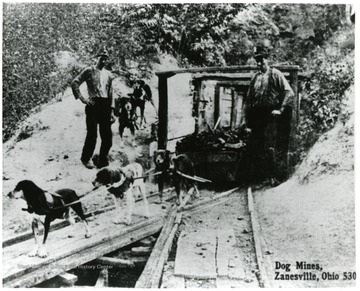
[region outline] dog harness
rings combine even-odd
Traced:
[[[44,194],[47,204],[49,210],[53,210],[54,208],[54,197],[60,198],[62,205],[66,205],[65,204],[63,200],[61,195],[55,193],[51,193],[47,191],[44,191]],[[32,206],[28,204],[28,209],[22,208],[23,211],[26,211],[30,213],[34,213],[35,211]]]
[[[70,206],[81,202],[79,199],[70,203],[66,204],[62,196],[56,193],[48,192],[49,191],[44,191],[45,198],[48,206],[49,210],[56,210],[68,207],[70,207]],[[28,204],[28,208],[22,208],[23,211],[26,211],[30,213],[34,213],[35,211],[32,206]],[[59,198],[62,205],[60,206],[54,207],[54,197]]]
[[[63,207],[65,204],[65,203],[61,195],[57,194],[58,193],[53,193],[46,191],[44,191],[45,197],[48,205],[50,209],[54,209],[54,197],[59,198],[62,205]]]
[[[107,190],[111,193],[117,197],[118,197],[121,199],[125,198],[124,197],[124,193],[130,189],[132,186],[133,188],[133,179],[131,179],[127,178],[124,172],[120,169],[117,171],[125,177],[125,178],[124,182],[120,185],[116,187],[117,186],[112,186]]]

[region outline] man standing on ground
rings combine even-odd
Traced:
[[[112,84],[114,77],[111,72],[104,68],[107,64],[109,60],[109,55],[106,49],[102,49],[96,55],[97,61],[96,65],[90,66],[84,69],[73,81],[71,85],[75,99],[79,99],[85,104],[86,124],[87,133],[81,156],[81,161],[87,168],[91,169],[95,167],[92,160],[93,153],[95,149],[97,137],[97,132],[98,124],[101,140],[101,144],[99,156],[96,167],[101,168],[108,165],[108,154],[112,145],[112,134],[111,125],[114,118],[114,100],[112,94],[113,89]],[[88,99],[83,97],[79,89],[80,85],[86,81],[89,98]]]
[[[133,93],[132,93],[128,95],[133,97],[133,106],[136,113],[138,106],[140,109],[140,129],[144,128],[143,127],[143,122],[147,123],[144,115],[145,109],[145,105],[146,101],[149,101],[153,106],[155,110],[156,114],[158,114],[154,103],[152,97],[152,93],[150,87],[142,80],[136,80],[134,83],[134,88]]]
[[[147,84],[146,84],[144,80],[140,80],[140,85],[144,92],[145,96],[145,101],[149,101],[152,105],[154,108],[157,115],[158,115],[158,113],[156,107],[152,98],[152,92],[150,86]]]
[[[142,127],[144,118],[145,102],[145,95],[143,89],[142,89],[140,80],[135,80],[133,88],[133,93],[129,95],[132,96],[133,100],[132,99],[133,108],[136,114],[137,114],[137,109],[139,106],[140,112],[140,130]]]
[[[278,164],[284,163],[287,157],[291,120],[295,102],[294,93],[291,87],[283,74],[278,70],[269,66],[268,58],[269,54],[268,49],[264,46],[257,46],[254,51],[254,57],[258,67],[258,71],[251,79],[249,90],[244,103],[245,123],[246,127],[251,128],[252,134],[248,146],[248,160],[249,174],[252,181],[260,179],[270,179],[272,185],[276,185],[284,178],[284,174],[279,172]]]

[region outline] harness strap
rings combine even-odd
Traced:
[[[46,199],[46,200],[48,204],[50,209],[58,209],[59,207],[54,208],[54,197],[59,198],[62,204],[62,208],[65,204],[65,203],[62,196],[61,195],[57,193],[51,192],[45,190],[44,192]]]
[[[57,206],[59,207],[52,208],[52,210],[58,210],[56,209],[66,208],[72,205],[76,204],[81,203],[80,199],[77,200],[67,204],[63,204],[62,206]]]
[[[45,198],[48,205],[50,209],[52,209],[54,205],[54,199],[53,194],[52,196],[49,192],[45,191],[44,192]],[[56,195],[55,197],[57,197]]]
[[[134,178],[133,177],[134,180],[146,178],[151,175],[151,176],[155,176],[159,175],[163,173],[164,172],[160,171],[152,174],[148,173],[146,175]]]
[[[179,171],[176,171],[177,174],[191,180],[193,180],[197,182],[206,183],[212,183],[212,181],[201,177],[195,176],[193,176],[187,175]]]
[[[145,175],[147,175],[151,172],[155,171],[155,168],[153,168],[149,169],[149,170],[145,172]]]
[[[77,200],[70,203],[66,204],[63,198],[60,194],[52,192],[46,191],[44,191],[47,202],[48,203],[51,210],[55,210],[69,207],[70,206],[81,202],[80,199]],[[54,201],[53,197],[59,198],[62,204],[62,205],[57,207],[53,207],[54,205]]]
[[[45,191],[43,192],[48,193],[53,196],[55,197],[62,198],[62,196],[61,195],[57,193],[51,192],[45,190]]]
[[[32,208],[28,206],[29,208],[21,208],[22,211],[26,211],[30,213],[31,213],[35,212],[31,209]]]
[[[77,200],[67,204],[66,205],[61,195],[53,193],[47,192],[49,191],[44,191],[44,192],[46,199],[47,202],[50,209],[51,210],[56,210],[69,207],[70,206],[81,202],[80,199]],[[53,196],[60,198],[62,205],[57,207],[53,207],[54,205],[54,201]],[[28,205],[28,208],[23,208],[20,210],[25,211],[32,213],[34,212],[31,207],[32,206]]]

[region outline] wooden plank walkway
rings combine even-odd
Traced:
[[[183,231],[178,240],[174,274],[177,276],[181,276],[187,278],[194,278],[205,279],[216,278],[217,273],[216,270],[216,259],[217,237],[217,232],[210,230],[201,230],[203,231],[191,232],[191,233]]]
[[[178,240],[174,274],[176,276],[181,276],[185,278],[208,279],[224,278],[233,279],[244,279],[245,275],[240,254],[236,246],[235,235],[233,229],[220,230],[204,229],[204,230],[193,232],[182,231]]]
[[[100,214],[88,223],[93,237],[86,239],[84,236],[85,232],[82,223],[76,223],[73,227],[69,226],[50,233],[47,242],[47,249],[50,255],[46,258],[28,257],[28,253],[34,248],[34,239],[28,240],[3,248],[3,287],[30,287],[40,283],[73,268],[86,263],[129,244],[136,241],[159,232],[163,225],[168,209],[162,209],[161,205],[149,204],[151,217],[147,219],[142,216],[143,210],[143,204],[137,204],[134,210],[133,222],[130,226],[113,224],[113,220],[115,215],[115,210]],[[70,233],[75,235],[71,238],[67,237]]]
[[[233,229],[226,230],[222,230],[217,233],[217,260],[218,277],[226,277],[230,279],[242,279],[246,276],[242,264],[241,255],[240,257],[239,249],[236,245],[236,241],[235,234]]]

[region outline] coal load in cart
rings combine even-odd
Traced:
[[[168,79],[178,74],[191,73],[192,77],[191,83],[192,91],[192,117],[194,121],[194,128],[193,133],[181,138],[177,139],[176,148],[176,154],[187,154],[195,165],[196,175],[213,181],[218,184],[232,181],[245,182],[246,170],[245,162],[248,149],[249,132],[241,126],[244,120],[244,102],[250,83],[251,78],[257,70],[257,66],[239,66],[235,67],[224,67],[198,68],[161,72],[157,73],[159,80],[159,112],[158,149],[166,149],[168,140],[168,124],[169,118],[168,105],[172,103],[168,101]],[[284,73],[293,89],[297,100],[295,108],[295,123],[298,119],[299,103],[297,91],[298,83],[298,66],[293,66],[276,67]],[[289,159],[284,167],[288,170],[289,164]],[[287,138],[286,143],[290,143],[291,138]],[[289,156],[286,151],[287,160]],[[289,146],[289,151],[293,150]]]
[[[244,129],[226,130],[218,129],[214,131],[204,132],[197,134],[193,134],[184,138],[177,143],[176,148],[176,153],[183,153],[187,154],[194,164],[196,173],[200,176],[209,179],[215,183],[225,181],[234,181],[240,179],[243,170],[240,166],[244,153],[246,153],[246,147],[249,134]]]

